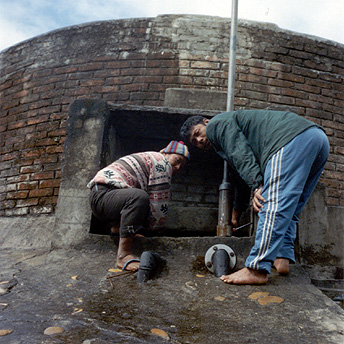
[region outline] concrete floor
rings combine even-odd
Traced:
[[[223,283],[205,268],[202,260],[208,248],[217,243],[224,243],[233,248],[237,255],[239,268],[243,266],[245,257],[251,245],[251,239],[245,238],[136,238],[135,249],[138,255],[145,250],[154,250],[166,259],[167,266],[158,277],[144,284],[137,284],[136,273],[109,279],[105,277],[115,274],[107,270],[115,267],[116,240],[106,237],[94,237],[79,247],[47,251],[27,250],[23,251],[5,250],[0,251],[0,330],[10,330],[14,332],[0,337],[0,343],[12,344],[61,343],[103,344],[108,343],[143,343],[210,344],[214,343],[327,344],[344,344],[344,310],[313,286],[304,270],[298,265],[292,266],[289,276],[280,276],[273,270],[268,284],[263,286],[234,286]],[[276,296],[281,303],[270,303],[262,305],[264,294],[253,293],[267,293],[271,296]],[[48,327],[61,327],[65,332],[52,335],[43,334]],[[152,333],[152,329],[160,329],[160,335]]]

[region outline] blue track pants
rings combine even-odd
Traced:
[[[264,208],[258,213],[259,217],[256,234],[255,243],[246,261],[245,266],[257,270],[263,270],[270,273],[271,267],[276,258],[285,258],[295,263],[294,244],[296,236],[298,217],[312,193],[325,166],[329,152],[329,142],[324,132],[319,127],[311,127],[300,134],[276,153],[269,161],[265,169],[262,195],[265,199]]]

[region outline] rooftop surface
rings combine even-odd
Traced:
[[[292,265],[289,276],[281,276],[272,270],[268,284],[263,286],[237,286],[225,284],[206,269],[203,260],[207,249],[216,243],[226,244],[235,250],[238,260],[237,268],[243,267],[245,256],[251,245],[251,239],[245,238],[136,238],[135,251],[139,254],[146,250],[157,252],[167,261],[166,267],[156,278],[142,284],[137,283],[137,273],[108,278],[118,273],[115,269],[116,239],[94,236],[92,240],[78,247],[68,249],[36,250],[1,250],[0,258],[0,343],[71,343],[94,344],[117,343],[143,344],[166,343],[186,344],[239,343],[270,343],[337,344],[344,343],[344,310],[314,286],[300,265]],[[64,332],[57,334],[44,334],[45,329],[55,327]]]

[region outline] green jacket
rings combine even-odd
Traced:
[[[214,147],[217,153],[231,165],[235,168],[241,177],[252,190],[263,184],[263,177],[266,165],[274,154],[299,134],[308,128],[314,126],[318,125],[293,113],[289,112],[258,110],[239,110],[235,111],[222,113],[211,119],[207,125],[206,132],[207,137]]]

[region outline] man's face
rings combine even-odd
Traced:
[[[173,153],[171,154],[165,154],[166,159],[169,161],[172,167],[173,174],[177,174],[180,170],[186,166],[188,162],[188,159],[180,154]]]
[[[206,136],[206,126],[209,121],[210,120],[206,119],[205,118],[204,123],[200,123],[193,126],[190,133],[190,137],[189,139],[190,143],[198,148],[205,150],[209,150],[213,147],[209,141]]]

